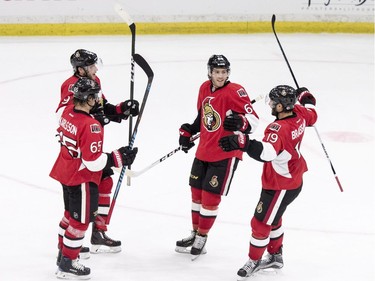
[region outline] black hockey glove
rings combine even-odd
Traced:
[[[139,102],[136,100],[126,100],[120,104],[121,111],[126,117],[127,115],[126,119],[129,115],[132,116],[137,116],[139,113]]]
[[[99,122],[102,126],[103,127],[108,124],[109,124],[111,120],[106,116],[103,114],[93,114],[94,118],[98,121],[99,121]]]
[[[308,92],[310,91],[305,87],[300,87],[302,88],[299,88],[296,90],[297,94],[297,99],[303,92],[307,91]]]
[[[138,148],[132,148],[132,149],[128,146],[124,147],[122,147],[118,149],[113,151],[110,155],[112,158],[113,163],[112,163],[114,167],[119,168],[123,166],[127,166],[132,164],[133,163],[135,158],[138,151]]]
[[[245,116],[246,115],[234,113],[227,116],[226,117],[224,120],[223,126],[225,130],[232,131],[240,131],[247,134],[248,133],[251,131],[251,126]]]
[[[191,135],[192,137],[191,130],[191,125],[187,123],[186,123],[182,125],[179,130],[180,135],[179,140],[179,144],[181,147],[182,151],[185,151],[183,152],[188,153],[188,149],[189,151],[195,144],[195,143],[190,141]]]
[[[94,105],[90,110],[90,114],[104,114],[104,110],[103,112],[104,109],[102,104],[101,103],[97,101],[97,103],[96,101]]]
[[[219,141],[219,146],[225,151],[230,152],[228,151],[239,150],[246,151],[248,146],[248,142],[249,140],[247,135],[242,133],[238,133],[240,134],[229,135],[231,136],[222,137]]]
[[[307,104],[311,104],[315,106],[316,105],[316,101],[315,97],[311,94],[307,88],[303,87],[298,89],[297,90],[297,95],[299,103],[304,106]]]

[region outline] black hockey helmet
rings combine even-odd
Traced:
[[[283,105],[284,109],[284,111],[289,111],[293,109],[295,104],[297,100],[296,94],[296,90],[293,87],[285,85],[279,85],[272,89],[269,94],[269,99],[274,102],[275,105],[279,104],[279,103]]]
[[[88,98],[91,94],[96,100],[99,96],[99,93],[101,89],[98,83],[95,81],[86,77],[82,77],[73,85],[72,89],[74,98],[75,98],[82,101],[87,101]]]
[[[213,68],[225,68],[228,72],[229,75],[230,71],[230,63],[227,58],[223,55],[212,55],[209,59],[207,64],[208,74],[208,75],[210,78]]]
[[[96,54],[87,50],[82,49],[78,49],[71,55],[70,59],[71,65],[72,65],[75,72],[76,72],[78,67],[83,67],[92,65],[97,63],[98,62],[98,58]]]

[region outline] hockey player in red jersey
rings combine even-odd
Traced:
[[[98,214],[92,228],[91,245],[91,252],[95,253],[106,252],[115,253],[121,251],[121,241],[115,240],[106,235],[107,228],[106,221],[109,210],[111,197],[110,196],[113,186],[113,182],[112,178],[113,172],[111,168],[103,170],[102,178],[99,184],[99,207]],[[73,68],[74,74],[63,83],[61,87],[61,96],[59,104],[56,110],[58,117],[65,108],[65,107],[72,104],[73,94],[72,87],[77,82],[80,77],[86,77],[96,81],[100,85],[100,79],[96,74],[98,70],[97,65],[101,61],[95,53],[82,49],[78,49],[70,56],[70,62]],[[139,111],[139,103],[135,100],[127,100],[116,105],[109,103],[101,92],[99,94],[99,102],[89,111],[103,126],[109,123],[110,121],[119,122],[124,119],[127,119],[129,115],[133,116],[137,116]],[[63,236],[67,226],[68,218],[64,216],[59,225],[59,238],[58,247],[61,248]],[[82,247],[81,258],[88,258],[90,249]]]
[[[268,97],[269,103],[276,120],[266,127],[262,141],[252,140],[242,134],[232,135],[221,138],[220,145],[224,151],[230,152],[239,150],[244,151],[253,159],[263,162],[262,183],[262,191],[251,222],[252,232],[249,249],[249,260],[237,272],[238,280],[243,280],[261,269],[270,268],[278,269],[283,267],[282,245],[284,232],[282,226],[282,217],[287,207],[300,193],[303,183],[303,175],[307,170],[307,164],[300,152],[301,143],[304,135],[305,128],[314,125],[317,120],[317,114],[315,110],[316,99],[306,88],[299,88],[297,91],[290,86],[280,85],[271,90]],[[262,259],[263,253],[268,252],[264,259]],[[297,100],[297,92],[299,104],[295,104]]]
[[[72,100],[73,104],[66,106],[59,120],[59,126],[57,130],[60,144],[60,152],[49,176],[62,183],[64,199],[64,219],[65,229],[61,249],[61,256],[56,276],[65,279],[88,279],[90,275],[90,268],[84,266],[78,262],[78,256],[83,243],[84,236],[90,222],[94,221],[98,214],[98,186],[101,182],[103,171],[112,167],[120,167],[132,164],[137,154],[137,148],[122,147],[110,153],[103,153],[103,126],[90,114],[90,110],[96,106],[99,100],[98,95],[100,91],[100,87],[98,83],[88,78],[80,78],[72,87],[73,96]]]
[[[258,117],[251,104],[249,96],[243,86],[229,81],[230,63],[224,55],[212,55],[208,61],[208,80],[203,83],[199,90],[197,105],[197,117],[192,124],[185,123],[181,126],[179,142],[183,151],[187,152],[195,144],[190,141],[191,136],[200,132],[200,139],[191,171],[189,183],[191,188],[192,204],[191,214],[192,224],[192,230],[190,236],[176,242],[176,252],[189,252],[193,260],[206,251],[205,246],[207,239],[207,235],[214,223],[218,213],[218,208],[222,197],[228,194],[231,182],[239,161],[242,157],[243,151],[235,150],[229,153],[222,150],[218,143],[220,138],[232,134],[235,130],[248,134],[253,132],[258,124]]]

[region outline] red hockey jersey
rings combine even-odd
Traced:
[[[208,80],[201,85],[198,96],[197,107],[201,114],[200,127],[200,139],[198,147],[197,146],[196,157],[200,160],[210,162],[214,162],[234,157],[242,159],[243,152],[239,150],[228,152],[223,151],[219,145],[220,138],[233,134],[233,132],[224,130],[223,126],[223,122],[226,116],[232,111],[237,113],[246,115],[248,114],[252,115],[253,124],[249,124],[254,128],[257,124],[259,119],[251,104],[250,98],[245,90],[241,85],[234,83],[229,83],[213,92],[211,90],[211,81]]]
[[[306,108],[300,105],[296,104],[293,110],[295,114],[287,118],[275,121],[267,126],[262,142],[263,144],[263,151],[261,155],[261,160],[270,161],[264,163],[262,177],[262,186],[264,189],[279,190],[288,190],[298,188],[302,183],[303,174],[308,170],[306,162],[300,151],[301,144],[305,131],[305,127],[314,125],[317,119],[317,114],[314,108]]]
[[[102,171],[107,161],[107,155],[102,152],[103,142],[103,132],[102,127],[99,122],[95,120],[92,116],[82,111],[75,110],[73,105],[67,105],[59,121],[59,126],[57,130],[61,146],[59,155],[50,173],[50,176],[65,185],[72,186],[81,184],[87,182],[92,182],[99,184],[101,179]]]

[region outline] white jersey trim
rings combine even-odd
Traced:
[[[82,157],[82,161],[84,165],[85,165],[87,169],[93,172],[97,172],[103,170],[103,169],[106,165],[108,160],[108,156],[106,153],[102,153],[96,160],[92,161],[85,161]]]

